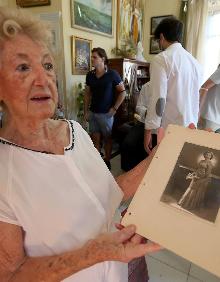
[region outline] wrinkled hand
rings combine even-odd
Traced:
[[[159,245],[154,243],[152,244],[141,243],[141,239],[140,235],[134,233],[136,229],[134,225],[129,225],[131,226],[126,227],[119,231],[112,233],[106,233],[99,236],[94,240],[90,241],[91,247],[90,251],[95,253],[98,257],[97,256],[98,261],[104,261],[111,260],[124,262],[128,262],[133,259],[154,251],[160,250],[161,248]]]
[[[147,239],[144,237],[136,233],[130,238],[131,243],[132,242],[138,244],[143,243],[147,243]],[[123,230],[125,228],[122,224],[118,223],[115,223],[115,227],[119,230]]]

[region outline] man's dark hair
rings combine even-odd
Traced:
[[[99,56],[100,57],[105,59],[104,62],[106,66],[108,63],[108,58],[106,52],[103,48],[99,47],[95,47],[97,48],[93,48],[91,52],[93,53],[96,52]]]
[[[164,38],[169,42],[173,42],[177,41],[180,42],[182,41],[183,31],[183,23],[174,17],[168,17],[161,21],[157,27],[154,33],[154,35],[156,39],[160,39],[160,34],[163,34]]]

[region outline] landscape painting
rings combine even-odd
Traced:
[[[113,36],[113,0],[99,0],[95,1],[91,0],[71,0],[71,11],[72,27],[78,28],[86,30],[104,35],[109,36]]]

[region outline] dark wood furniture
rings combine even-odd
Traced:
[[[109,60],[109,68],[117,71],[120,75],[124,83],[126,91],[126,98],[117,112],[115,118],[115,122],[114,126],[116,129],[122,125],[122,124],[127,123],[133,122],[134,118],[135,109],[137,101],[142,85],[149,81],[150,78],[149,73],[149,63],[139,61],[131,59],[123,58],[113,58]]]

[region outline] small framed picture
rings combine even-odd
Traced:
[[[72,36],[72,73],[78,75],[83,75],[87,74],[88,70],[89,72],[91,68],[91,54],[92,44],[92,40],[85,39],[74,36]]]
[[[171,15],[163,15],[165,16],[161,16],[151,17],[151,27],[150,34],[153,35],[154,35],[154,33],[158,25],[163,19],[168,18],[173,16]]]
[[[153,37],[151,37],[150,40],[150,49],[149,53],[152,54],[157,54],[161,52],[160,46],[159,45],[159,41]]]
[[[39,6],[50,5],[51,3],[51,1],[49,0],[16,0],[16,4],[21,7],[30,7]]]

